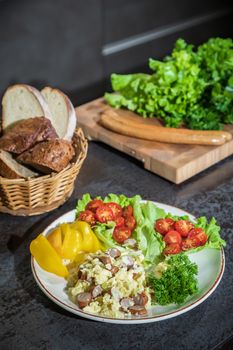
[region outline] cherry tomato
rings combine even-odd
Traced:
[[[129,216],[125,217],[125,226],[127,227],[132,231],[135,229],[136,225],[136,221],[134,217],[132,216]]]
[[[131,230],[125,226],[121,226],[123,227],[115,227],[113,234],[113,236],[114,240],[118,242],[118,243],[122,243],[126,240],[131,236]]]
[[[184,251],[186,251],[197,247],[200,246],[200,241],[197,236],[195,236],[191,238],[187,238],[182,241],[181,245],[181,249]]]
[[[182,237],[187,237],[189,233],[194,227],[193,223],[189,222],[191,221],[184,220],[180,220],[176,222],[175,223],[175,230],[179,232],[180,233]]]
[[[96,222],[94,213],[93,212],[89,210],[86,210],[81,212],[80,211],[78,219],[82,221],[84,221],[90,224],[91,225],[95,225]]]
[[[180,253],[181,249],[179,244],[175,243],[174,243],[167,245],[163,251],[163,254],[167,255],[176,254]]]
[[[167,245],[172,244],[176,244],[174,243],[181,244],[182,240],[182,238],[179,232],[175,231],[176,230],[172,230],[170,231],[164,236],[164,240]]]
[[[199,228],[196,228],[192,229],[189,233],[188,238],[192,239],[193,237],[197,237],[199,239],[201,247],[203,244],[204,246],[207,241],[208,237],[204,231],[203,229]]]
[[[129,205],[124,208],[123,209],[123,217],[133,216],[133,207],[130,205]]]
[[[106,206],[107,205],[103,205],[99,207],[98,207],[96,211],[96,217],[97,221],[102,222],[100,223],[105,223],[109,221],[113,221],[113,213],[111,208]]]
[[[91,201],[86,205],[86,209],[91,211],[95,213],[96,213],[96,211],[98,207],[103,205],[104,204],[102,200],[96,199],[95,199]]]
[[[120,216],[122,216],[122,209],[120,205],[116,203],[112,202],[110,202],[106,204],[106,206],[111,208],[112,212],[113,212],[114,218],[116,218]]]
[[[116,227],[124,226],[125,222],[125,219],[121,216],[118,217],[114,220],[116,224]]]
[[[175,221],[170,218],[165,218],[167,219],[160,219],[156,220],[155,226],[155,230],[161,234],[164,235],[169,231],[173,229],[174,222]]]

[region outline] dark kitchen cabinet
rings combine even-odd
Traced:
[[[206,40],[211,36],[231,36],[231,29],[232,9],[227,1],[213,1],[155,0],[41,0],[1,0],[0,5],[0,75],[1,79],[0,94],[10,84],[18,82],[32,84],[39,88],[46,85],[56,86],[67,92],[72,98],[74,103],[78,104],[102,94],[109,85],[109,76],[111,72],[133,72],[139,70],[146,70],[148,57],[161,57],[172,49],[173,43],[177,38],[182,37],[193,43],[198,44]]]

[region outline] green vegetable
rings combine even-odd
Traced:
[[[204,248],[211,248],[220,249],[221,247],[226,245],[226,241],[221,238],[220,233],[221,227],[216,224],[216,220],[213,216],[213,219],[212,217],[209,223],[206,217],[198,217],[196,221],[195,227],[198,227],[203,229],[207,235],[208,239],[204,247],[199,247],[195,249],[195,251],[200,250]]]
[[[117,94],[106,93],[105,98],[108,103],[115,108],[119,108],[123,107],[135,112],[144,117],[151,117],[155,116],[161,119],[166,126],[173,127],[177,127],[185,125],[192,129],[215,130],[221,129],[223,123],[233,123],[233,43],[232,39],[213,38],[202,45],[195,51],[192,45],[188,45],[184,40],[180,39],[175,43],[175,46],[170,56],[165,57],[163,61],[149,59],[149,66],[153,71],[152,75],[141,73],[124,75],[112,74],[111,79],[113,91],[117,92]]]
[[[158,261],[164,248],[164,243],[161,235],[155,232],[154,227],[155,221],[159,218],[165,217],[166,214],[163,209],[158,208],[155,204],[149,201],[145,202],[141,202],[141,197],[137,195],[131,198],[127,197],[124,195],[108,194],[104,199],[97,197],[98,199],[102,199],[104,203],[113,202],[118,203],[121,207],[125,207],[129,205],[133,206],[134,215],[137,225],[133,233],[133,237],[137,240],[139,249],[141,249],[145,257],[145,261],[148,265]],[[115,226],[115,222],[109,222],[104,224],[97,222],[93,229],[98,238],[104,243],[106,247],[116,247],[121,248],[122,246],[117,243],[112,237]],[[84,210],[89,201],[92,199],[89,194],[85,194],[82,199],[78,201],[76,209],[76,215],[78,216],[80,212]]]
[[[136,220],[137,224],[136,228],[133,233],[133,237],[137,240],[139,249],[141,249],[145,259],[145,263],[151,264],[157,262],[160,258],[160,256],[165,246],[161,235],[155,232],[154,228],[154,224],[157,219],[163,217],[166,215],[163,209],[158,208],[153,202],[148,201],[143,203],[138,200],[133,199],[132,202],[134,212],[134,216]]]
[[[78,200],[76,207],[76,215],[78,216],[79,213],[85,210],[87,204],[91,201],[91,197],[90,194],[84,194],[82,198],[83,199]]]
[[[179,254],[166,258],[165,263],[167,266],[167,270],[163,272],[160,278],[156,277],[154,274],[150,273],[148,277],[148,282],[150,286],[154,293],[153,302],[155,304],[165,305],[173,303],[177,304],[181,304],[185,301],[187,297],[191,296],[198,291],[198,282],[196,277],[198,273],[198,269],[197,264],[193,263],[189,260],[188,256],[184,254]]]

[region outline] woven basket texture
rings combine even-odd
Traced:
[[[75,132],[72,141],[73,146],[75,150],[75,155],[70,164],[59,173],[52,173],[48,175],[40,176],[35,178],[21,179],[8,179],[0,176],[0,211],[14,215],[36,215],[53,210],[63,204],[72,194],[75,180],[87,155],[88,143],[84,136],[82,129],[78,128]]]

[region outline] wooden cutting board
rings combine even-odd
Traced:
[[[141,161],[146,169],[167,179],[177,184],[181,183],[198,173],[225,158],[233,154],[233,140],[230,141],[220,146],[212,146],[190,145],[162,143],[134,138],[118,134],[106,129],[98,124],[99,119],[101,114],[105,109],[110,107],[105,104],[103,97],[78,107],[76,109],[79,126],[83,128],[84,133],[89,140],[94,140],[101,141]],[[113,110],[126,118],[143,120],[142,118],[127,110],[117,110]],[[159,121],[154,118],[144,120],[145,123],[149,124],[160,125]],[[233,134],[233,126],[226,126],[225,129]]]

